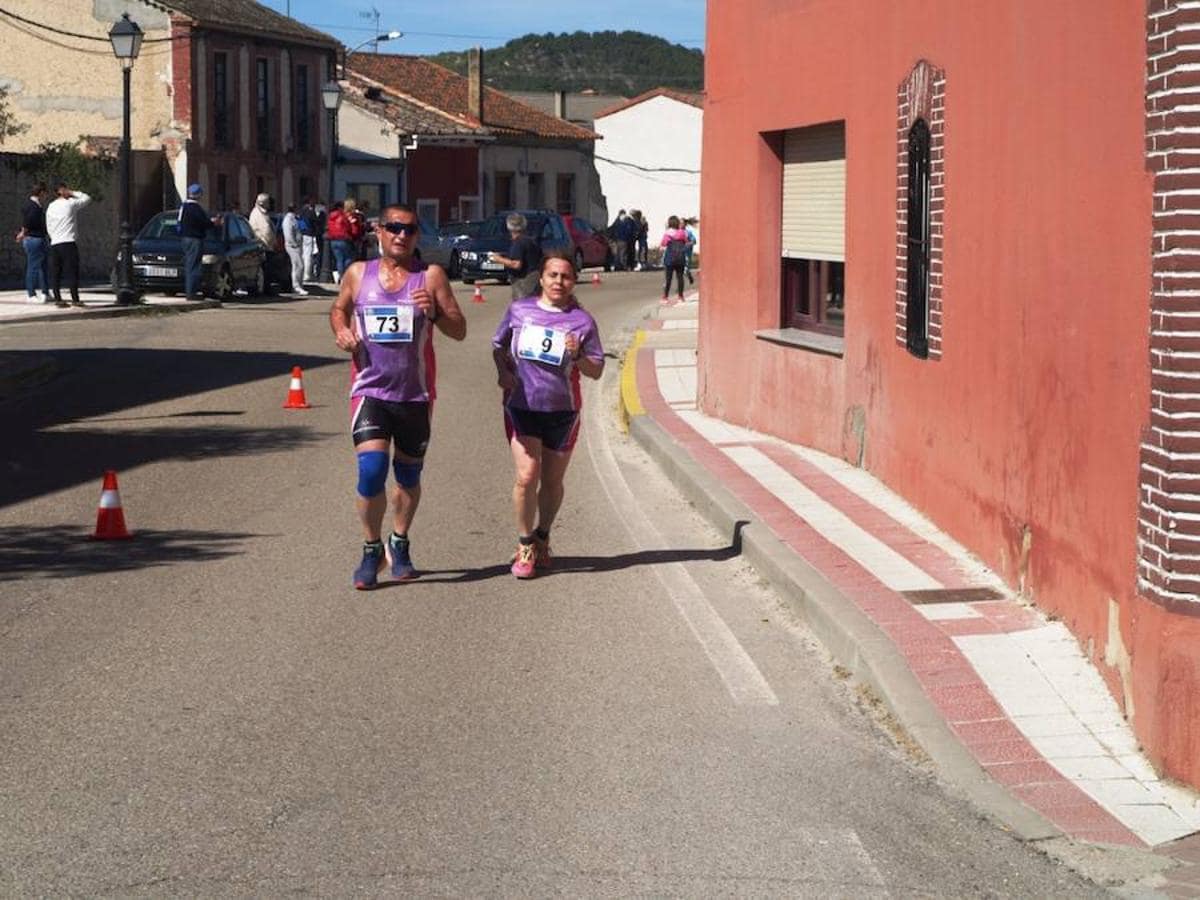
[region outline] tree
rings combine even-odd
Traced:
[[[56,181],[65,181],[70,188],[88,193],[94,200],[101,200],[111,180],[111,173],[116,161],[112,156],[103,154],[91,155],[84,153],[77,143],[44,143],[38,146],[34,154],[16,163],[17,170],[29,175],[33,181],[42,181],[52,186]]]
[[[9,105],[8,96],[8,89],[0,86],[0,145],[8,138],[24,133],[30,126],[26,123],[18,122]]]

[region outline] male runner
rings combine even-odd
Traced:
[[[341,279],[339,293],[329,313],[337,347],[352,354],[351,419],[358,466],[357,507],[365,538],[362,560],[352,577],[354,586],[362,591],[376,587],[379,571],[390,561],[393,580],[406,581],[418,577],[410,556],[408,533],[421,497],[420,479],[430,432],[431,407],[436,394],[433,326],[455,341],[465,338],[466,322],[443,269],[435,264],[425,269],[412,257],[419,236],[417,215],[410,207],[394,204],[382,210],[376,230],[382,258],[351,264]],[[387,505],[386,487],[389,445],[393,445],[392,467],[396,483],[393,498],[393,530],[385,548],[380,536]]]

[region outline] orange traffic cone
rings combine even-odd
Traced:
[[[108,469],[103,475],[102,493],[99,501],[96,528],[91,540],[118,540],[129,539],[134,536],[126,529],[118,486],[116,472]]]
[[[472,303],[484,303],[486,302],[480,286],[476,283],[472,299]]]
[[[295,366],[292,371],[287,398],[283,405],[283,409],[306,409],[311,407],[307,401],[302,383],[302,376],[301,367]]]
[[[600,274],[597,270],[593,275],[591,281],[592,285],[600,285],[602,282]]]

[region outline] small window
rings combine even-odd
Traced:
[[[216,177],[216,198],[218,210],[224,210],[228,209],[228,182],[227,175],[223,173],[218,173]]]
[[[217,148],[227,149],[230,145],[230,125],[228,83],[228,54],[221,52],[213,54],[213,98],[214,120],[214,142]]]
[[[423,199],[418,199],[416,205],[418,220],[425,225],[435,231],[440,220],[440,201],[435,198],[425,198]]]
[[[908,192],[906,282],[906,346],[910,353],[920,358],[927,358],[929,354],[928,334],[929,330],[930,216],[930,130],[924,119],[917,119],[909,131],[908,148]]]
[[[270,100],[269,61],[263,57],[256,60],[256,116],[257,150],[265,152],[271,150],[270,137]]]
[[[557,175],[556,204],[556,211],[562,214],[573,214],[575,210],[575,176],[572,172]]]
[[[295,131],[295,144],[297,151],[308,152],[310,143],[310,103],[309,70],[307,65],[297,65],[296,73],[294,123]],[[309,192],[302,191],[305,196]]]
[[[797,328],[839,335],[844,334],[844,262],[784,258],[782,262],[782,327]]]
[[[846,140],[844,122],[839,121],[790,130],[783,133],[780,327],[801,329],[841,336],[844,332]]]
[[[514,176],[512,172],[495,172],[495,208],[497,212],[511,209],[515,206],[514,189]]]

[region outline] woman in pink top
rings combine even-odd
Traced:
[[[687,261],[687,250],[691,243],[687,232],[683,229],[678,216],[670,216],[667,225],[667,229],[662,238],[660,244],[664,249],[663,258],[665,277],[662,299],[664,303],[668,302],[672,275],[676,277],[678,291],[677,298],[680,303],[684,300],[683,287],[684,271]]]

